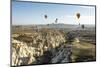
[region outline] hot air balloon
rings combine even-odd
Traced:
[[[56,17],[55,23],[59,22],[58,21],[58,19]]]
[[[44,15],[44,18],[47,19],[47,15]]]
[[[81,13],[76,13],[76,16],[78,20],[79,25],[80,25],[79,20],[81,15],[79,14]]]
[[[77,13],[76,15],[79,20],[80,17],[80,13]]]
[[[86,28],[85,27],[84,25],[85,24],[81,25],[82,29]]]

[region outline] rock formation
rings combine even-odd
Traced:
[[[65,57],[67,56],[65,56],[67,52],[67,46],[64,50],[65,43],[66,41],[65,34],[62,30],[62,32],[57,30],[50,30],[44,29],[42,30],[41,30],[37,32],[33,33],[29,33],[28,35],[28,33],[20,34],[14,34],[12,37],[12,64],[13,66],[20,65],[35,64],[50,63],[57,63],[62,59],[60,58],[64,57],[62,60],[62,62],[70,62],[66,60],[69,60]],[[49,55],[51,52],[51,56],[49,57],[47,53],[49,52]],[[58,47],[58,52],[56,48]],[[56,57],[57,55],[58,57],[58,58]],[[63,55],[64,53],[65,55]],[[49,61],[46,61],[47,60]],[[47,62],[44,62],[45,61]]]

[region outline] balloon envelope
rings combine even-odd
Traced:
[[[44,15],[44,18],[47,19],[47,15]]]
[[[76,15],[79,20],[80,17],[80,13],[77,13]]]
[[[58,19],[56,17],[55,23],[57,23]]]

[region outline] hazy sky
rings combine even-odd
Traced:
[[[86,6],[70,5],[54,4],[39,3],[29,2],[19,2],[13,1],[12,4],[12,24],[22,25],[29,24],[43,24],[54,23],[56,18],[58,18],[58,23],[71,24],[78,24],[78,19],[76,17],[76,13],[79,12],[81,16],[80,15],[79,22],[82,24],[95,24],[95,7],[93,6]],[[46,20],[44,17],[44,15],[47,15],[48,17]]]

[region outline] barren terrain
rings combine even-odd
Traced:
[[[95,26],[87,26],[83,29],[77,25],[66,25],[62,24],[54,25],[51,24],[51,25],[19,25],[13,25],[12,28],[12,60],[12,66],[26,65],[39,64],[44,64],[61,63],[67,63],[78,62],[91,61],[95,61],[96,59],[96,39]]]

